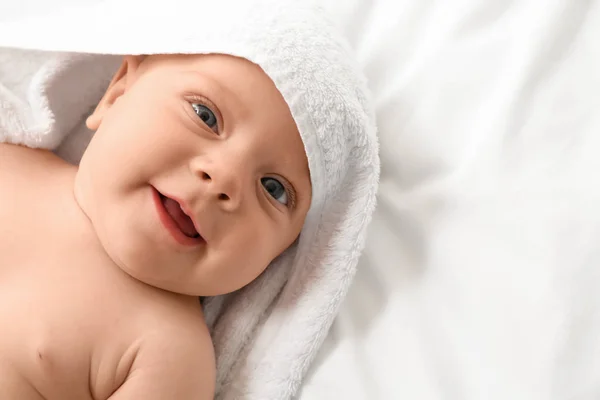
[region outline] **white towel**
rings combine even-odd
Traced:
[[[163,2],[110,0],[61,9],[33,17],[0,23],[0,78],[0,140],[53,150],[76,163],[90,137],[82,122],[100,97],[123,54],[190,53],[224,53],[244,57],[258,64],[271,77],[289,105],[302,137],[308,157],[313,189],[313,201],[298,243],[275,261],[259,279],[235,294],[209,299],[206,303],[207,321],[212,330],[217,359],[217,399],[286,399],[293,396],[328,329],[352,279],[364,241],[365,230],[374,207],[379,168],[374,120],[365,83],[346,44],[322,11],[297,1],[267,0],[210,1],[172,0]]]

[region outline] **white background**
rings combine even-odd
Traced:
[[[378,207],[356,281],[317,364],[306,382],[302,400],[327,399],[600,399],[600,109],[600,4],[596,1],[392,0],[327,2],[351,39],[370,82],[377,105],[383,167]]]

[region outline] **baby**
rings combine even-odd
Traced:
[[[214,396],[215,366],[212,344],[198,297],[233,292],[252,281],[298,237],[311,203],[311,180],[303,143],[288,106],[270,78],[257,65],[237,56],[215,55],[187,55],[126,56],[97,107],[85,122],[96,133],[77,168],[49,152],[0,143],[0,186],[5,194],[0,199],[0,399],[36,400],[101,399],[210,399]]]

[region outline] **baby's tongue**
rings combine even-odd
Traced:
[[[195,228],[192,221],[182,210],[179,203],[169,198],[164,197],[163,202],[164,206],[168,213],[176,223],[181,231],[187,236],[194,237],[198,235],[198,233]]]

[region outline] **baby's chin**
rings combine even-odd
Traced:
[[[249,265],[249,257],[244,257],[244,264],[232,266],[235,261],[230,259],[207,259],[193,252],[185,253],[174,251],[168,243],[156,240],[148,226],[135,228],[141,223],[136,217],[137,213],[126,213],[120,214],[121,208],[113,209],[104,209],[93,202],[87,202],[95,196],[86,196],[86,190],[76,190],[76,197],[82,211],[86,216],[103,251],[113,264],[131,278],[151,287],[177,294],[198,297],[216,296],[234,292],[246,286],[258,277],[270,264],[264,260],[254,260],[253,265]],[[134,219],[128,221],[128,216]]]
[[[180,253],[172,251],[168,245],[149,246],[143,235],[132,232],[125,233],[120,231],[117,224],[112,224],[104,219],[101,224],[93,224],[96,230],[97,237],[105,253],[114,264],[130,277],[138,281],[154,288],[182,295],[198,297],[215,296],[233,292],[248,284],[251,278],[245,279],[234,273],[220,273],[219,268],[214,268],[213,264],[217,265],[230,263],[209,263],[204,260],[199,260],[191,253]],[[241,266],[233,270],[241,271],[245,269]]]
[[[233,292],[241,287],[238,282],[233,282],[229,279],[217,278],[206,272],[202,272],[202,264],[189,260],[180,260],[175,257],[166,257],[148,256],[148,252],[137,254],[129,252],[124,254],[122,249],[108,244],[105,249],[115,265],[132,278],[146,285],[162,290],[181,295],[198,297],[215,296]]]
[[[169,264],[154,263],[142,265],[138,260],[134,263],[113,259],[116,265],[131,278],[136,280],[148,286],[165,291],[177,294],[197,297],[204,296],[201,285],[195,284],[191,279],[177,276],[181,274],[168,273],[169,269],[176,269],[177,265]]]

